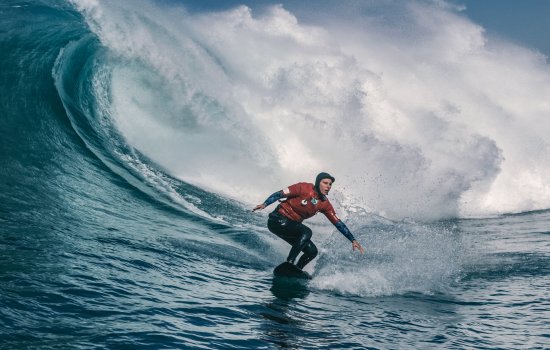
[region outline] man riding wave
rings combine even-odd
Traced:
[[[269,216],[267,225],[269,230],[287,242],[292,246],[286,261],[293,264],[300,252],[304,252],[296,265],[301,270],[318,255],[318,249],[311,240],[312,230],[301,222],[320,212],[324,214],[329,220],[352,244],[352,250],[358,249],[362,254],[364,250],[345,224],[337,216],[327,196],[336,178],[323,171],[317,175],[315,184],[303,182],[292,185],[271,195],[262,203],[256,206],[253,211],[260,210],[281,199],[285,198]]]

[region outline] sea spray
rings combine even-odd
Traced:
[[[336,231],[323,242],[324,248],[319,260],[313,268],[315,277],[313,283],[316,288],[349,295],[370,296],[392,295],[413,292],[431,294],[447,290],[455,281],[459,280],[464,262],[468,258],[467,244],[452,224],[427,225],[409,221],[391,222],[382,218],[366,214],[355,215],[348,223],[365,249],[365,254],[351,251],[351,244]]]

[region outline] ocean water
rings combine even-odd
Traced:
[[[457,7],[441,2],[356,2],[341,7],[336,2],[239,5],[212,8],[176,1],[3,0],[0,6],[0,326],[0,349],[550,349],[550,177],[549,116],[550,70],[545,56],[500,39],[487,37],[482,27],[465,18]],[[285,259],[289,247],[266,229],[267,210],[255,214],[249,210],[273,192],[297,181],[312,181],[319,171],[329,171],[337,178],[329,198],[367,252],[361,256],[322,216],[308,221],[321,254],[305,269],[314,276],[309,283],[273,279],[272,269]]]

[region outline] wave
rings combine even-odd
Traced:
[[[496,129],[490,134],[487,128],[501,121],[496,114],[486,113],[475,123],[466,111],[483,107],[488,100],[480,101],[473,97],[481,88],[458,95],[449,87],[467,74],[457,57],[429,55],[401,42],[381,24],[345,23],[339,18],[302,24],[298,16],[281,6],[270,7],[259,15],[243,6],[224,12],[191,14],[180,8],[143,2],[80,1],[72,4],[83,14],[92,32],[62,48],[53,69],[55,84],[72,126],[91,152],[126,183],[159,202],[184,214],[188,220],[203,222],[225,237],[216,244],[197,238],[184,243],[174,240],[174,246],[265,269],[265,259],[275,261],[287,252],[285,244],[264,236],[263,219],[246,213],[245,206],[263,199],[267,193],[323,170],[337,169],[337,182],[332,199],[354,232],[369,244],[370,254],[357,260],[336,232],[316,222],[316,237],[321,247],[333,246],[312,266],[316,288],[354,295],[381,295],[437,291],[447,288],[460,276],[467,250],[453,230],[405,221],[401,223],[385,219],[408,218],[432,220],[460,216],[485,216],[509,211],[506,200],[493,207],[485,200],[512,193],[518,188],[499,188],[502,176],[517,175],[521,168],[510,174],[506,164],[524,161],[507,156],[508,143]],[[481,29],[448,8],[428,7],[419,12],[420,4],[410,3],[405,13],[408,27],[421,30],[420,12],[427,11],[469,33],[475,47],[454,47],[461,60],[471,65],[477,59],[494,68],[503,63],[494,50],[510,49],[510,44],[488,45]],[[544,209],[546,197],[538,196],[525,205],[526,197],[517,197],[512,207],[520,211],[538,205]],[[391,44],[410,50],[409,57],[388,59]],[[438,91],[443,81],[437,77],[447,69],[453,72],[446,90]],[[539,69],[545,69],[532,52],[515,47]],[[383,44],[372,41],[373,32],[388,40]],[[425,39],[441,40],[433,27]],[[344,37],[354,25],[359,38]],[[217,253],[219,243],[227,254]],[[542,160],[535,169],[545,169]]]
[[[108,84],[106,106],[115,125],[127,143],[158,164],[175,177],[228,198],[254,204],[268,192],[311,177],[322,169],[336,173],[335,202],[347,212],[357,207],[391,218],[437,219],[460,216],[480,216],[550,208],[550,187],[544,180],[550,171],[546,123],[549,69],[542,55],[486,36],[482,28],[466,18],[454,7],[412,2],[403,7],[381,6],[376,13],[366,4],[355,5],[363,9],[350,19],[322,11],[301,22],[299,8],[294,14],[279,4],[257,13],[245,6],[214,13],[190,13],[181,7],[147,2],[73,1],[106,52],[110,74],[96,78],[96,89]],[[401,21],[389,27],[383,20],[385,11]]]
[[[325,9],[305,14],[301,6],[288,4],[259,11],[245,7],[214,13],[189,13],[180,8],[151,2],[117,1],[10,0],[1,7],[0,38],[3,86],[0,149],[0,245],[2,249],[2,323],[7,325],[0,335],[12,347],[58,348],[70,343],[85,347],[117,343],[149,347],[229,346],[246,348],[295,343],[304,339],[334,347],[386,346],[418,348],[417,343],[463,344],[462,334],[474,330],[483,335],[469,342],[514,348],[528,337],[531,344],[544,344],[543,328],[547,285],[550,210],[545,208],[544,185],[503,188],[500,178],[527,172],[544,174],[547,161],[535,152],[514,158],[509,147],[525,150],[537,143],[546,126],[542,119],[536,132],[529,128],[537,114],[527,113],[525,126],[510,105],[527,103],[513,98],[501,100],[505,120],[485,112],[475,120],[464,117],[496,97],[473,101],[472,96],[502,80],[488,81],[490,71],[510,44],[483,42],[453,58],[458,41],[475,38],[476,26],[450,8],[415,3],[395,9],[384,3],[377,14],[338,8],[328,15]],[[272,279],[272,268],[284,259],[290,247],[265,228],[266,213],[250,213],[250,206],[278,188],[313,175],[327,169],[338,177],[331,199],[367,252],[361,256],[321,215],[308,221],[321,254],[306,268],[314,277],[305,289]],[[484,83],[458,98],[449,86],[467,87],[465,64],[471,68],[475,57],[489,69],[474,71]],[[531,52],[515,47],[530,63],[516,65],[527,80],[529,68],[545,82],[545,65]],[[490,316],[512,315],[506,321],[530,325],[529,329],[515,329],[495,338]],[[475,216],[522,211],[489,219],[452,219],[420,224],[418,219],[438,219],[468,214]],[[520,189],[527,191],[491,207],[482,203],[483,196],[513,196]],[[439,58],[432,54],[443,46],[436,36],[451,45]],[[420,29],[439,18],[443,34],[432,28]],[[458,109],[437,109],[446,97]],[[515,139],[506,139],[501,130],[514,127]],[[377,342],[364,329],[376,324]],[[452,325],[447,335],[440,332],[442,322]],[[406,338],[395,337],[395,327],[408,333]],[[418,5],[429,18],[419,22]],[[536,105],[539,91],[533,91],[529,101]],[[350,334],[349,318],[359,320]],[[412,43],[402,42],[404,29]],[[308,332],[329,327],[331,332]],[[432,49],[422,38],[434,40]]]
[[[208,217],[209,215],[195,207],[176,192],[173,186],[169,184],[170,179],[153,167],[148,166],[146,159],[136,150],[125,142],[112,122],[109,97],[110,67],[106,63],[105,52],[99,47],[95,38],[89,36],[69,44],[61,50],[53,69],[53,74],[56,86],[67,112],[69,118],[74,129],[93,153],[115,173],[122,177],[129,184],[156,199],[169,205],[174,202],[197,214]]]

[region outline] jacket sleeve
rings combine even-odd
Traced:
[[[335,226],[339,231],[341,233],[349,240],[350,240],[352,243],[355,239],[353,235],[345,224],[345,223],[340,220],[335,225]]]
[[[290,186],[282,190],[284,198],[291,198],[300,196],[300,195],[303,190],[304,184],[302,183],[298,183]]]
[[[352,243],[355,239],[353,235],[349,229],[345,224],[344,222],[339,219],[334,210],[331,204],[330,203],[327,209],[323,211],[323,213],[329,220],[338,230],[343,235],[349,240],[350,240]]]
[[[282,190],[276,192],[272,194],[265,200],[263,204],[266,206],[268,206],[273,203],[282,198],[289,198],[296,197],[300,195],[300,191],[301,189],[300,184],[294,184]]]
[[[266,207],[280,199],[283,198],[283,191],[281,190],[282,191],[278,191],[270,195],[263,203]]]

